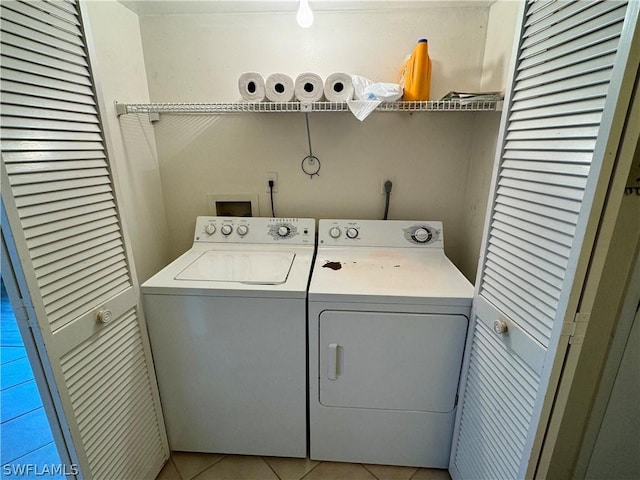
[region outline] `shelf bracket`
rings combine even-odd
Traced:
[[[114,101],[116,113],[118,117],[128,113],[127,105],[116,101]]]

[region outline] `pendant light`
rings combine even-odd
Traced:
[[[297,22],[299,26],[305,28],[309,28],[313,24],[314,16],[309,4],[308,0],[300,0],[299,7],[297,11],[296,18]]]

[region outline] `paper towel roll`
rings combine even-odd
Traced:
[[[252,72],[246,72],[239,77],[238,84],[240,94],[243,100],[257,102],[265,100],[265,83],[264,79],[260,73]]]
[[[294,93],[296,98],[301,102],[314,102],[322,100],[324,92],[324,82],[320,76],[311,72],[305,72],[298,75],[295,80]]]
[[[275,73],[268,76],[265,83],[266,95],[267,99],[271,101],[285,102],[292,101],[294,97],[294,82],[290,76],[280,73]]]
[[[328,101],[335,102],[344,102],[353,97],[353,88],[351,75],[344,73],[334,73],[329,75],[325,81],[324,88],[324,95]]]

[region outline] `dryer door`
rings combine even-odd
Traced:
[[[319,351],[320,403],[325,406],[439,412],[451,412],[454,408],[468,321],[466,316],[458,315],[375,312],[327,311],[320,314]]]

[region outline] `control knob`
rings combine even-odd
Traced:
[[[233,229],[232,225],[226,224],[221,227],[221,233],[226,236],[230,235],[232,233]]]
[[[329,231],[329,233],[330,237],[335,239],[339,238],[341,234],[341,230],[337,227],[332,227]]]
[[[288,236],[290,232],[290,228],[288,226],[284,225],[283,225],[279,227],[277,231],[278,236],[282,237],[286,237]]]
[[[209,236],[214,234],[216,230],[216,228],[214,224],[209,224],[205,227],[205,231]]]
[[[432,236],[428,229],[424,228],[425,227],[421,227],[417,229],[416,229],[413,235],[414,240],[418,242],[419,243],[425,243],[429,241],[432,237]]]
[[[346,236],[350,239],[354,239],[358,237],[358,230],[355,228],[351,227],[346,230]]]
[[[243,236],[245,236],[248,232],[249,231],[248,226],[244,225],[240,225],[237,227],[237,231],[238,235]]]

